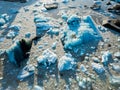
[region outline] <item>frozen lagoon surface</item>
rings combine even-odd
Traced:
[[[116,90],[120,90],[120,75],[119,71],[120,62],[119,58],[120,46],[120,42],[118,39],[120,38],[120,34],[112,30],[107,29],[101,26],[101,22],[106,18],[120,18],[120,16],[111,13],[106,10],[108,6],[106,4],[108,0],[103,1],[99,0],[102,4],[101,9],[94,11],[88,8],[93,5],[93,0],[56,0],[58,3],[58,8],[53,10],[47,11],[44,7],[43,3],[50,3],[56,1],[48,0],[30,0],[27,3],[11,2],[0,1],[0,53],[0,90],[59,90],[112,90],[110,89]],[[4,50],[9,48],[15,41],[24,38],[29,39],[37,35],[38,35],[45,30],[42,29],[46,29],[42,37],[37,43],[36,45],[33,43],[29,58],[27,61],[27,63],[23,62],[20,68],[15,67],[12,63],[10,63],[8,59],[5,55]],[[86,24],[84,21],[86,16],[90,16],[95,24],[95,28],[92,27],[93,31],[89,30],[91,22]],[[38,64],[38,60],[39,56],[44,56],[48,59],[40,59],[45,61],[44,67],[40,64]],[[67,31],[67,35],[65,41],[63,46],[61,40],[62,35]],[[72,22],[72,28],[70,28],[68,22],[71,22],[71,17],[75,15],[75,22]],[[64,53],[71,53],[73,57],[66,57]],[[94,62],[93,57],[99,58],[99,62]],[[100,39],[96,36],[96,27],[99,33]],[[30,38],[27,38],[25,34],[29,32]],[[77,31],[72,30],[70,29],[74,29],[73,26],[77,27]],[[109,60],[112,58],[113,62],[109,64]],[[57,47],[53,50],[53,44],[56,43],[54,47]],[[35,68],[26,67],[30,65]],[[6,38],[8,34],[11,38]],[[70,39],[72,34],[74,39]],[[79,42],[77,43],[70,43],[73,42]],[[83,44],[84,41],[87,45]],[[14,33],[10,33],[12,30]],[[97,44],[95,43],[97,38]],[[114,3],[113,1],[111,7]],[[53,56],[55,58],[53,61]],[[62,72],[59,70],[63,70]],[[75,40],[78,39],[78,41]],[[23,79],[23,81],[20,80]]]

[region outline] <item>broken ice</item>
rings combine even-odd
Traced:
[[[28,65],[24,67],[20,72],[17,77],[17,79],[21,80],[20,81],[26,78],[27,77],[28,77],[34,74],[35,67],[32,65]]]
[[[42,55],[37,58],[37,60],[39,64],[43,64],[45,66],[50,65],[56,62],[57,58],[57,55],[48,49],[44,50],[46,51],[43,51]]]
[[[60,58],[58,62],[58,67],[59,71],[72,70],[74,70],[76,65],[75,59],[69,54],[66,54],[66,55]]]

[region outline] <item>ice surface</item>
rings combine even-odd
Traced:
[[[93,69],[97,74],[101,74],[105,73],[105,70],[103,66],[97,63],[93,63],[91,64]]]
[[[109,51],[108,51],[104,52],[104,54],[102,56],[102,62],[104,66],[108,66],[109,63],[113,62],[112,55]]]
[[[16,14],[19,13],[18,9],[14,8],[12,8],[8,11],[12,14]]]
[[[27,77],[28,77],[34,74],[35,67],[34,66],[30,64],[30,65],[25,66],[19,73],[17,77],[17,79],[19,79],[21,81]]]
[[[43,64],[45,66],[47,66],[48,64],[48,66],[56,62],[57,58],[57,55],[48,49],[47,48],[44,52],[43,50],[42,56],[39,56],[37,59],[38,63]]]
[[[17,65],[17,60],[15,59],[19,59],[23,60],[23,55],[22,51],[20,47],[20,42],[18,41],[16,41],[10,48],[6,50],[6,52],[8,56],[9,61],[14,64]]]
[[[76,65],[75,59],[69,54],[66,54],[66,55],[60,58],[58,62],[58,67],[59,71],[71,70],[75,70],[74,69]]]

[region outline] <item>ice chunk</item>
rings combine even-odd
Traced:
[[[28,65],[24,67],[20,72],[17,77],[17,79],[21,80],[20,81],[26,78],[27,77],[28,77],[34,74],[35,67],[32,65]]]
[[[44,88],[37,85],[35,85],[33,90],[44,90]]]
[[[10,20],[10,16],[9,15],[5,13],[6,14],[2,14],[0,17],[1,18],[2,18],[6,21],[4,22],[8,22]]]
[[[20,26],[18,25],[12,25],[8,28],[11,30],[15,31],[19,31],[20,30]]]
[[[42,33],[44,32],[42,31],[46,31],[50,29],[52,27],[48,24],[44,23],[36,23],[36,34],[38,35]]]
[[[52,44],[52,48],[53,50],[56,49],[57,42],[55,42]]]
[[[25,34],[25,38],[30,38],[31,34],[32,33],[28,32]]]
[[[116,72],[120,72],[120,65],[114,64],[112,64],[112,69],[116,71]]]
[[[109,80],[110,84],[114,85],[115,86],[120,86],[120,77],[118,76],[110,76]]]
[[[0,26],[3,26],[5,24],[5,20],[2,18],[0,18]]]
[[[67,14],[63,13],[62,16],[61,16],[64,21],[67,21],[68,17]]]
[[[47,50],[43,51],[42,56],[39,56],[37,59],[38,63],[41,63],[45,66],[50,65],[56,62],[57,58],[57,55],[48,49],[45,49]]]
[[[58,63],[58,67],[59,71],[72,70],[74,70],[76,63],[74,58],[69,54],[66,55],[60,58],[60,59]]]
[[[109,51],[108,51],[104,52],[104,54],[102,56],[102,62],[104,66],[108,66],[109,63],[113,62],[112,55]]]
[[[63,3],[68,3],[70,1],[68,0],[62,0]]]
[[[105,73],[105,70],[103,66],[99,64],[95,63],[93,63],[91,64],[93,69],[97,74],[101,74]]]
[[[77,55],[77,56],[81,56],[88,52],[89,51],[91,51],[92,53],[93,49],[94,48],[90,48],[90,47],[94,47],[95,50],[97,46],[99,41],[101,40],[101,37],[99,32],[95,25],[93,20],[92,20],[91,16],[88,16],[81,18],[75,15],[71,16],[70,19],[69,17],[67,21],[68,25],[69,28],[65,30],[64,31],[64,32],[61,38],[62,44],[64,45],[64,49],[67,50],[71,51]],[[89,46],[89,49],[88,47]]]
[[[54,35],[58,36],[59,34],[59,30],[55,29],[49,29],[51,30],[47,31],[48,34],[52,36],[53,35]]]
[[[86,67],[82,64],[80,66],[80,70],[85,73],[86,71],[87,73],[87,71]]]
[[[92,89],[92,82],[90,78],[79,78],[78,83],[79,87],[83,90],[87,90],[85,89],[90,90]]]
[[[4,49],[0,49],[0,56],[4,54],[5,52],[5,50]]]
[[[50,20],[46,18],[41,16],[35,16],[34,18],[34,22],[37,23],[44,22],[48,22]]]
[[[76,30],[80,27],[80,23],[81,19],[76,15],[72,15],[69,19],[68,17],[67,23],[69,27],[70,30]]]
[[[117,52],[113,55],[117,58],[120,58],[120,52]]]
[[[92,58],[94,62],[99,63],[101,61],[96,57],[92,57]]]
[[[13,39],[17,34],[18,36],[18,33],[13,31],[11,31],[7,34],[6,38],[11,39]]]

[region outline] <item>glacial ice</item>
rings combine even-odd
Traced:
[[[66,55],[60,58],[58,62],[58,67],[59,71],[71,70],[75,70],[74,69],[76,65],[75,59],[69,54],[66,54]]]
[[[37,60],[39,64],[43,64],[44,66],[48,66],[56,62],[57,59],[57,55],[48,49],[47,49],[43,51],[42,55],[37,58]]]

